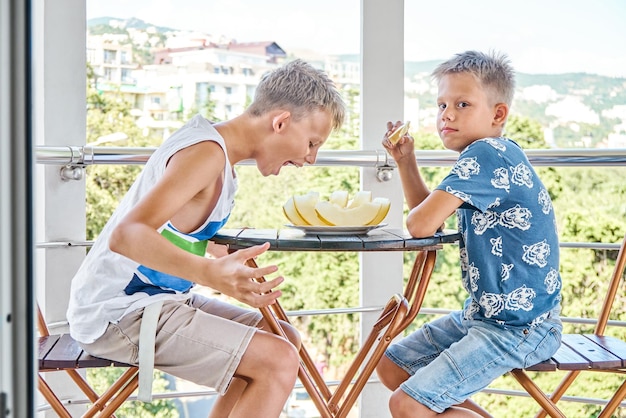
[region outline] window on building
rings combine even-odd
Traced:
[[[132,70],[123,68],[122,70],[121,68],[121,81],[125,83],[133,83],[134,81],[134,79],[132,77]]]
[[[117,55],[117,51],[115,50],[111,50],[105,49],[103,52],[103,59],[104,63],[110,64],[116,62]]]
[[[209,99],[209,97],[211,90],[211,86],[206,82],[198,82],[196,84],[195,101],[195,105],[197,109],[205,105]]]

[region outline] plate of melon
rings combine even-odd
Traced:
[[[284,215],[291,223],[285,226],[298,229],[308,234],[327,235],[340,235],[365,234],[374,229],[386,226],[383,222],[389,212],[390,206],[389,199],[382,197],[373,198],[371,191],[357,191],[351,199],[347,190],[333,191],[327,199],[322,199],[319,192],[311,191],[303,195],[295,195],[290,197],[283,206]]]

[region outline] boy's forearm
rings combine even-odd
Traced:
[[[135,224],[133,227],[129,225],[123,228],[117,228],[112,235],[109,244],[111,250],[131,259],[136,262],[149,268],[198,283],[198,274],[203,263],[209,260],[204,257],[198,256],[177,247],[162,236],[156,231],[147,226]]]
[[[398,169],[400,176],[405,197],[409,210],[419,205],[430,193],[430,191],[425,183],[416,162],[413,158],[411,161],[405,161],[398,165]]]

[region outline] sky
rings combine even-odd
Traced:
[[[546,73],[582,72],[626,78],[626,0],[405,0],[405,59],[409,61],[441,60],[468,49],[505,51],[518,72],[537,74]],[[324,54],[359,53],[360,43],[360,0],[116,0],[87,0],[87,18],[107,16],[122,18],[136,17],[153,24],[180,29],[196,30],[213,35],[223,35],[241,42],[260,41],[274,41],[287,51],[309,50]]]

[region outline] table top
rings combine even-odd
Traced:
[[[230,249],[240,249],[269,242],[270,250],[279,251],[401,251],[440,249],[442,244],[454,243],[459,240],[460,234],[456,231],[437,232],[433,237],[419,238],[412,238],[407,231],[401,229],[387,228],[376,229],[364,234],[329,235],[306,234],[302,231],[291,229],[263,229],[243,228],[241,229],[221,229],[211,240],[218,244],[228,245]]]

